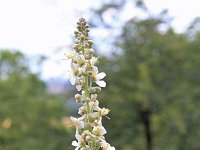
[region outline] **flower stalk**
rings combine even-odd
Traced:
[[[72,122],[76,127],[76,135],[75,133],[76,140],[72,142],[72,145],[76,147],[75,150],[115,150],[115,148],[105,141],[104,135],[107,133],[105,129],[102,124],[102,117],[107,115],[110,110],[105,108],[99,108],[98,93],[101,92],[101,88],[106,86],[105,81],[101,80],[107,75],[103,72],[99,73],[96,65],[99,59],[94,56],[94,50],[92,49],[93,41],[88,39],[89,37],[89,26],[86,22],[84,18],[80,18],[77,24],[77,31],[74,32],[76,38],[73,46],[73,50],[66,54],[65,53],[66,58],[71,60],[71,69],[70,82],[75,85],[78,92],[75,96],[76,102],[83,105],[79,109],[78,114],[81,116],[78,118],[71,117]]]

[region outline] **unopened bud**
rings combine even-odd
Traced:
[[[93,41],[92,40],[88,40],[88,44],[91,45],[93,45]]]
[[[89,44],[87,42],[85,45],[85,48],[89,48]]]
[[[83,23],[82,21],[82,25],[85,26],[86,24],[85,20]]]
[[[77,29],[80,31],[81,30],[81,26],[79,25],[77,25]]]
[[[92,125],[90,123],[86,123],[85,126],[86,129],[90,130],[92,127]]]
[[[85,31],[88,33],[89,31],[88,27]]]
[[[83,139],[81,137],[79,141],[81,146],[84,147],[85,145],[85,143]]]
[[[85,62],[83,61],[85,60],[79,59],[78,58],[77,63],[81,66],[83,66]]]
[[[90,55],[93,55],[94,51],[93,49],[89,49],[88,52]]]
[[[76,101],[80,103],[81,101],[82,96],[80,94],[76,94],[75,97]]]
[[[74,31],[74,34],[77,35],[80,33],[78,31]]]
[[[77,44],[73,44],[72,48],[76,50],[77,48],[78,50],[79,45]]]
[[[87,142],[92,140],[92,137],[89,135],[88,134],[85,138]]]
[[[83,75],[83,71],[78,71],[80,72],[76,75],[79,77],[81,77]]]
[[[85,55],[85,59],[89,60],[93,57],[91,55]]]
[[[85,107],[80,107],[78,113],[78,114],[82,115],[86,113],[86,111]]]
[[[95,89],[97,93],[101,92],[101,88],[99,87],[95,87]]]
[[[85,37],[84,35],[81,35],[81,39],[82,41],[86,38]]]
[[[77,69],[73,70],[74,77],[75,75],[76,77],[79,72],[78,69]]]
[[[96,88],[94,87],[90,87],[89,89],[89,93],[96,93]]]
[[[85,28],[89,28],[89,25],[87,24],[86,23]]]

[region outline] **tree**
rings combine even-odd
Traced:
[[[200,146],[196,140],[200,138],[200,134],[194,132],[199,130],[199,122],[197,118],[199,114],[198,108],[199,106],[198,100],[199,94],[199,77],[200,73],[199,68],[200,53],[198,43],[199,39],[198,36],[192,41],[188,39],[187,34],[176,34],[170,27],[166,33],[159,32],[159,25],[164,22],[158,19],[151,18],[144,20],[133,19],[126,23],[121,36],[116,43],[120,46],[120,51],[116,57],[111,60],[107,60],[103,66],[108,75],[107,79],[108,87],[105,94],[101,99],[105,99],[104,103],[111,106],[112,124],[109,128],[109,133],[112,135],[111,140],[117,149],[131,150],[136,149],[161,149],[165,150],[172,149],[198,149]],[[192,131],[191,135],[188,131]]]
[[[29,60],[21,53],[17,51],[1,50],[0,53],[0,121],[0,149],[7,150],[27,150],[46,149],[50,150],[59,149],[63,149],[63,147],[67,147],[70,150],[71,141],[73,137],[72,129],[67,127],[70,125],[69,119],[66,117],[66,113],[69,113],[70,109],[65,105],[65,98],[62,96],[55,96],[51,94],[46,92],[46,84],[41,80],[39,78],[38,74],[33,74],[29,68]]]

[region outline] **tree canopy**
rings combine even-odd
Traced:
[[[0,116],[0,149],[5,150],[28,150],[26,149],[35,150],[46,149],[50,150],[57,149],[63,149],[63,147],[68,147],[70,144],[73,136],[71,133],[71,128],[68,128],[69,124],[69,120],[66,116],[67,112],[69,113],[69,110],[65,104],[65,98],[62,96],[54,96],[46,92],[46,84],[41,80],[40,80],[38,75],[31,72],[30,68],[29,70],[28,60],[23,54],[17,51],[0,50]]]

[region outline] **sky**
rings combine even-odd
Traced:
[[[43,79],[54,78],[66,78],[68,64],[63,60],[64,56],[63,53],[67,52],[70,48],[72,41],[73,32],[77,21],[82,15],[87,19],[89,15],[87,10],[98,6],[101,1],[93,0],[20,0],[0,0],[0,49],[3,48],[19,50],[27,55],[31,58],[33,56],[42,54],[48,57],[48,61],[46,61],[42,68],[42,72],[41,76]],[[194,18],[200,16],[199,6],[200,2],[196,0],[144,0],[145,3],[152,13],[152,14],[156,14],[160,12],[165,8],[169,10],[169,15],[173,17],[172,25],[177,32],[183,32]],[[125,8],[121,16],[125,21],[135,16],[143,16],[142,12],[133,8],[133,6],[129,3]],[[107,33],[102,32],[98,32],[100,36]],[[109,20],[109,15],[104,17]]]

